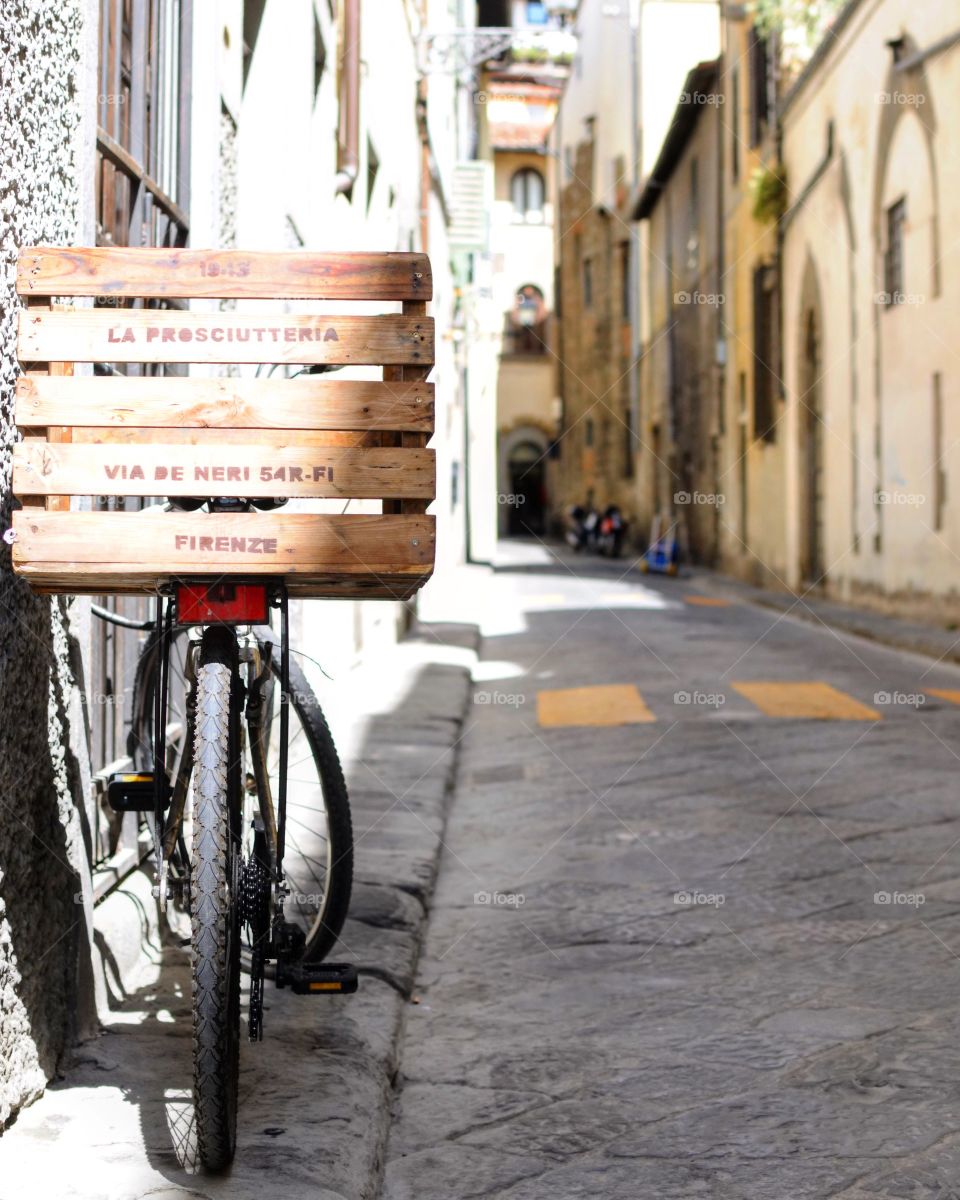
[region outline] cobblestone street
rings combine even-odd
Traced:
[[[954,1098],[960,1036],[960,818],[956,815],[960,669],[827,627],[811,601],[797,614],[758,607],[709,574],[655,581],[623,566],[507,543],[500,569],[468,568],[426,598],[424,626],[376,669],[324,692],[350,772],[360,879],[339,955],[365,967],[358,997],[315,1002],[268,991],[268,1041],[241,1049],[241,1147],[226,1178],[197,1173],[189,1091],[189,978],[186,949],[143,909],[152,964],[136,990],[115,993],[104,1033],[76,1050],[61,1080],[21,1115],[0,1142],[0,1197],[69,1200],[263,1196],[339,1200],[564,1200],[578,1196],[628,1200],[949,1199],[960,1176],[960,1123]],[[143,904],[132,884],[113,903]]]
[[[956,1105],[960,928],[960,824],[956,806],[960,676],[955,668],[838,633],[820,623],[715,598],[699,580],[643,581],[616,565],[574,560],[495,574],[473,603],[489,616],[435,902],[403,1053],[402,1090],[385,1176],[389,1200],[461,1197],[776,1200],[783,1197],[938,1198],[953,1196],[960,1173],[960,1125]],[[564,697],[571,725],[544,727],[551,693],[586,686],[620,688],[609,701],[591,690]]]

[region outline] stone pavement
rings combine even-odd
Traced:
[[[684,568],[684,576],[694,589],[713,595],[756,604],[790,614],[800,619],[822,624],[887,645],[925,655],[938,661],[960,663],[960,633],[955,626],[941,626],[918,620],[909,620],[884,613],[821,597],[815,589],[797,594],[757,587],[701,568]]]
[[[0,1200],[172,1200],[177,1197],[349,1200],[563,1200],[574,1197],[634,1200],[942,1200],[960,1196],[960,956],[960,670],[763,607],[703,574],[677,580],[642,578],[627,565],[507,545],[497,570],[465,569],[430,582],[417,635],[368,669],[321,690],[348,766],[359,850],[356,901],[339,954],[369,968],[357,996],[314,1002],[269,990],[265,1042],[242,1048],[240,1140],[236,1165],[222,1180],[195,1173],[190,1110],[189,983],[185,954],[131,885],[117,899],[139,911],[152,961],[135,987],[116,984],[105,1033],[78,1049],[64,1079],[0,1138]]]
[[[475,576],[460,592],[461,619],[482,621],[484,637],[428,934],[407,1025],[384,1187],[387,1200],[563,1200],[568,1197],[638,1200],[943,1199],[960,1196],[960,705],[960,670],[743,602],[716,603],[692,580],[647,579],[599,559],[556,560],[541,550],[530,563]],[[543,723],[542,716],[566,711],[577,724]]]
[[[161,935],[144,881],[130,880],[111,903],[132,906],[139,913],[149,957],[134,988],[111,979],[112,1009],[101,1036],[77,1048],[62,1078],[0,1137],[0,1200],[171,1200],[181,1197],[240,1200],[367,1200],[378,1188],[401,1021],[412,978],[435,872],[476,643],[475,629],[438,625],[417,630],[408,641],[377,656],[378,661],[333,684],[314,679],[347,769],[357,849],[353,904],[336,957],[369,967],[355,996],[310,998],[266,987],[265,1039],[259,1045],[241,1044],[240,1110],[237,1158],[229,1175],[219,1178],[197,1174],[192,1123],[189,968],[186,949],[172,934]]]

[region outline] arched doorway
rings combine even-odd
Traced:
[[[801,577],[809,586],[824,582],[824,451],[821,379],[822,363],[821,335],[817,310],[811,307],[806,309],[803,317],[799,383],[801,456]]]
[[[537,443],[531,440],[524,440],[512,445],[507,460],[507,473],[508,492],[501,500],[507,507],[506,533],[511,536],[535,535],[542,536],[546,530],[545,459],[543,451]]]

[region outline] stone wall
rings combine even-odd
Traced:
[[[35,598],[10,572],[10,550],[4,542],[0,546],[0,1124],[41,1092],[68,1040],[89,1023],[88,989],[80,984],[81,972],[88,970],[88,905],[83,901],[90,827],[83,806],[88,765],[83,759],[82,714],[75,685],[81,674],[79,647],[70,630],[66,601]],[[10,527],[10,482],[18,304],[13,290],[16,247],[28,243],[76,241],[81,227],[84,64],[85,0],[6,0],[0,11],[0,434],[0,530]]]

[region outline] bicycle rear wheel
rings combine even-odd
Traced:
[[[352,828],[348,796],[339,758],[320,705],[300,665],[290,658],[290,716],[286,848],[284,867],[290,893],[285,906],[285,918],[300,927],[304,936],[303,961],[320,962],[335,945],[348,911],[352,884],[353,856]],[[156,637],[151,637],[144,646],[136,672],[129,746],[136,769],[153,769],[153,727],[154,697],[159,678],[159,655]],[[175,777],[186,721],[184,708],[187,630],[175,630],[170,653],[170,694],[167,735],[171,740],[166,757],[171,777]],[[254,632],[262,648],[271,643],[271,686],[267,707],[267,772],[275,804],[279,793],[279,753],[280,653],[277,633],[268,626],[258,626]],[[253,774],[248,760],[241,767],[241,778],[252,779]]]
[[[199,1158],[208,1170],[222,1170],[234,1157],[236,1137],[240,1009],[240,839],[241,827],[240,736],[240,696],[237,643],[232,630],[214,627],[204,631],[197,673],[197,704],[193,782],[193,846],[191,878],[194,1094]]]
[[[321,708],[300,665],[291,660],[289,672],[291,718],[288,749],[285,875],[290,890],[284,909],[285,919],[301,927],[305,940],[303,961],[319,963],[336,943],[348,911],[352,885],[353,859],[352,825],[346,785],[337,751]],[[275,802],[279,792],[279,759],[280,651],[274,631],[260,626],[255,632],[261,644],[272,641],[271,664],[275,682],[269,726],[267,769]]]

